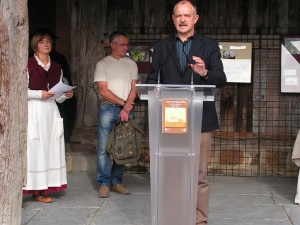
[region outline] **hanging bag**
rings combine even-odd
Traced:
[[[127,163],[131,163],[137,161],[140,156],[142,136],[144,135],[144,131],[133,119],[129,118],[128,122],[122,122],[118,119],[108,139],[105,149],[107,153],[112,154],[114,162],[119,165],[123,165]]]

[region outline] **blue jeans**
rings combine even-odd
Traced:
[[[123,175],[123,171],[124,165],[118,165],[113,161],[112,169],[110,166],[110,157],[108,153],[106,153],[105,148],[108,138],[113,129],[115,124],[119,117],[119,114],[122,108],[118,106],[114,106],[110,104],[102,103],[99,105],[98,116],[98,123],[97,132],[98,140],[97,163],[97,181],[100,186],[107,186],[116,185],[122,183]],[[133,119],[133,109],[129,116]]]

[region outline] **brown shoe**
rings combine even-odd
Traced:
[[[125,188],[123,184],[118,184],[114,186],[111,186],[111,190],[120,193],[118,194],[128,195],[130,194],[129,190]]]
[[[52,198],[42,194],[34,194],[32,198],[33,201],[36,201],[44,203],[50,203],[52,202]]]
[[[108,186],[100,186],[98,193],[98,197],[101,198],[108,198],[109,196],[110,191]]]

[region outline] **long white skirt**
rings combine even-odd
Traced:
[[[27,191],[34,190],[49,190],[52,188],[59,188],[67,184],[64,137],[63,120],[60,116],[58,108],[54,100],[48,99],[28,99],[28,106],[27,149],[27,181],[26,186],[22,189]]]

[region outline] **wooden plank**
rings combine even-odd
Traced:
[[[106,14],[102,13],[103,5],[102,1],[89,0],[84,2],[78,1],[71,1],[71,38],[72,42],[71,57],[71,71],[74,79],[73,84],[77,86],[75,92],[77,99],[77,117],[75,127],[80,128],[83,126],[95,126],[97,123],[98,99],[94,89],[93,81],[95,68],[98,61],[104,57],[104,48],[103,44],[104,40],[104,27],[106,19]]]
[[[22,187],[24,183],[26,171],[26,151],[27,129],[27,111],[28,107],[27,98],[28,97],[27,90],[28,86],[27,73],[28,51],[28,24],[27,1],[23,0],[8,0],[4,1],[0,1],[0,64],[0,153],[1,158],[0,163],[0,192],[0,203],[1,201],[0,212],[1,224],[21,224]]]
[[[288,25],[287,23],[289,30],[288,28],[288,33],[291,34],[299,34],[300,30],[300,18],[299,14],[300,10],[300,1],[298,0],[289,0],[288,13]]]

